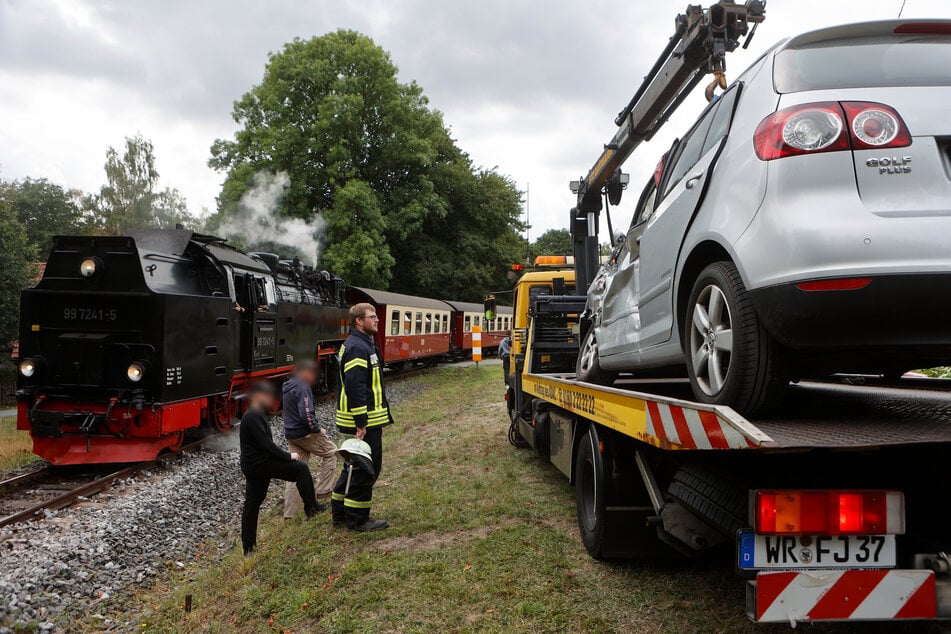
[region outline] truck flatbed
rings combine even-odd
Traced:
[[[685,380],[642,380],[622,378],[612,388],[577,382],[572,374],[528,374],[523,377],[526,391],[627,435],[660,448],[696,450],[731,449],[774,451],[810,449],[853,449],[925,444],[951,443],[951,395],[947,381],[911,381],[908,387],[822,382],[805,382],[791,386],[788,398],[775,415],[748,420],[729,408],[702,404],[689,400],[691,390]]]

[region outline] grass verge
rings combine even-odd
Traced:
[[[390,530],[372,534],[353,534],[331,529],[328,515],[315,522],[283,521],[277,508],[262,515],[258,552],[248,560],[235,551],[213,561],[207,559],[172,574],[168,587],[144,591],[129,606],[139,618],[132,624],[141,631],[238,632],[530,631],[535,632],[754,632],[743,613],[744,588],[726,561],[647,565],[599,563],[588,558],[577,536],[573,492],[559,473],[524,450],[516,450],[505,441],[506,418],[501,399],[500,368],[445,368],[421,379],[422,391],[396,408],[397,425],[385,430],[385,469],[375,494],[373,515],[392,521]],[[192,596],[192,612],[183,612],[186,594]]]
[[[28,432],[16,430],[16,417],[2,417],[0,421],[0,472],[19,467],[38,459],[32,452],[32,440]]]

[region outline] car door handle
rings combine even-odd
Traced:
[[[692,189],[699,181],[703,175],[703,170],[690,176],[687,180],[685,184],[686,189]]]

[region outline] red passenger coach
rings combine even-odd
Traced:
[[[377,342],[382,352],[385,365],[392,367],[415,362],[437,363],[440,358],[448,354],[450,349],[450,319],[452,308],[448,303],[437,300],[363,288],[349,287],[346,292],[350,305],[365,302],[374,305],[380,318]]]
[[[482,345],[483,351],[497,348],[504,337],[508,335],[511,329],[513,312],[511,307],[498,307],[496,319],[489,321],[484,318],[483,305],[469,302],[451,301],[445,302],[452,307],[452,330],[451,353],[454,358],[462,358],[471,355],[472,347],[472,326],[478,326],[482,328]]]

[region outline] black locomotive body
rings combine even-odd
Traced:
[[[320,362],[322,378],[334,376],[328,367],[347,332],[345,287],[340,277],[317,272],[270,254],[246,254],[225,244],[223,240],[183,230],[151,230],[120,237],[57,237],[41,282],[22,293],[18,393],[18,427],[32,432],[35,453],[55,464],[126,462],[152,459],[164,449],[178,449],[187,429],[206,423],[225,428],[241,412],[243,390],[256,378],[285,376],[298,360],[309,358]]]

